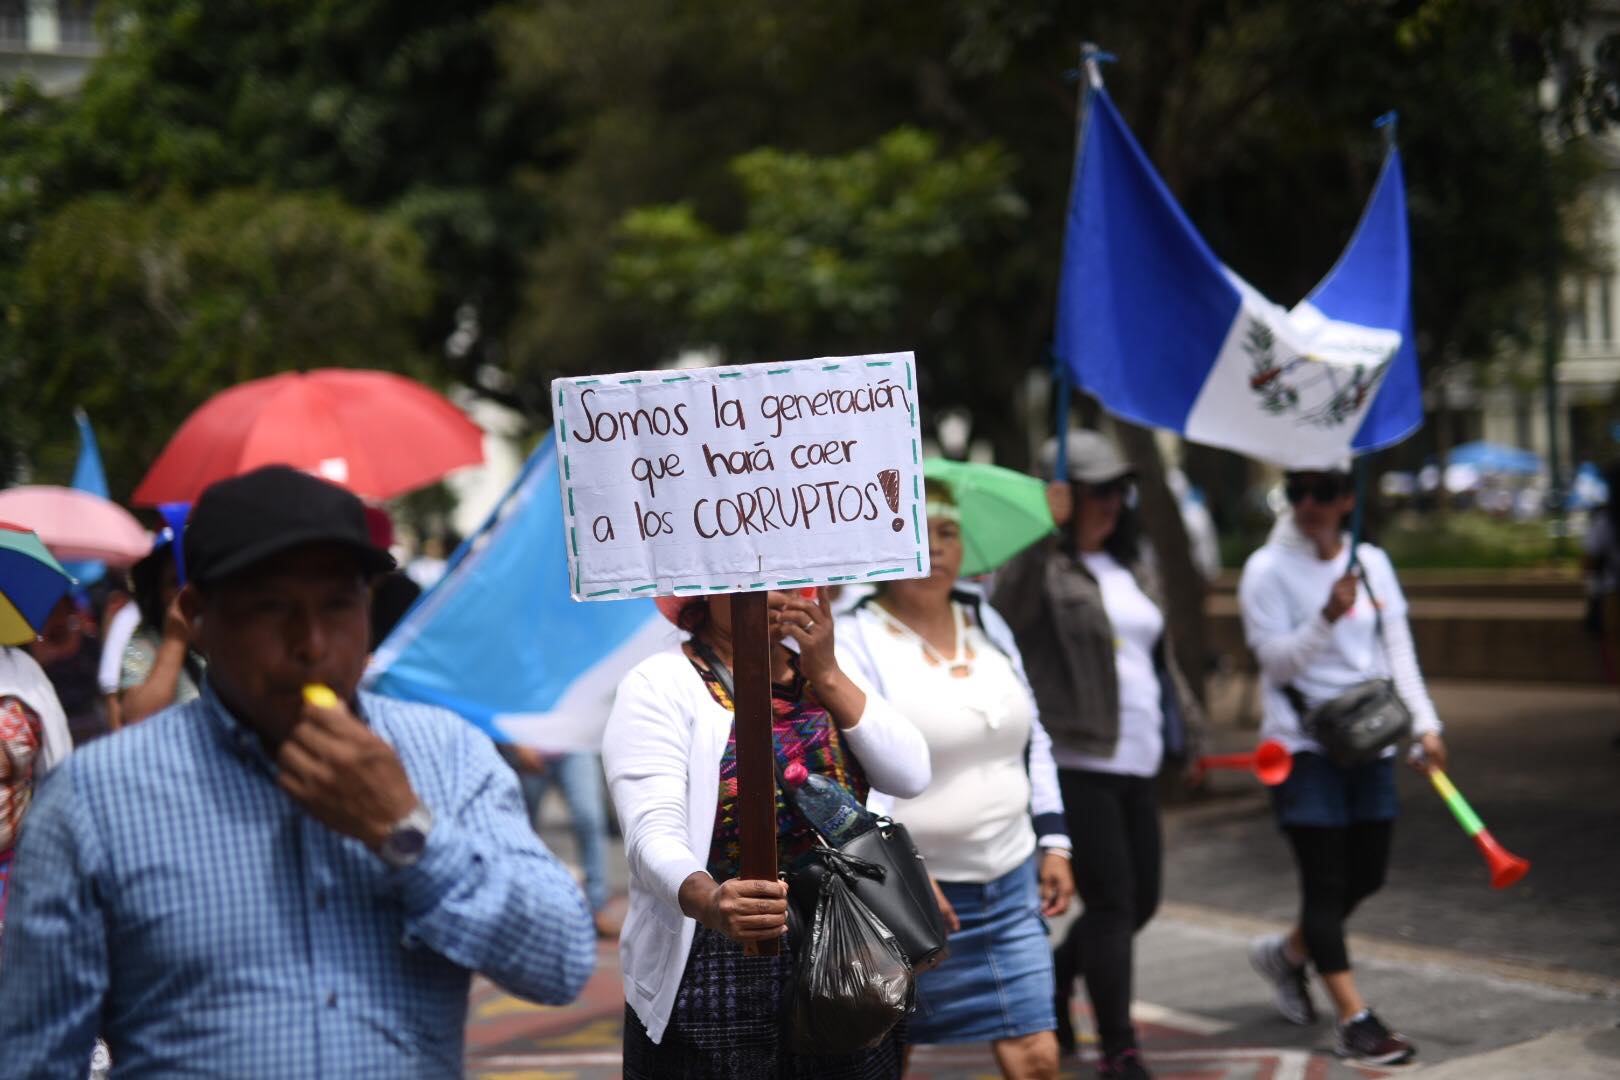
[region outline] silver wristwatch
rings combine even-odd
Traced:
[[[404,869],[413,865],[420,859],[425,849],[428,835],[433,825],[433,815],[426,805],[419,803],[414,808],[394,825],[377,849],[378,856],[393,869]]]

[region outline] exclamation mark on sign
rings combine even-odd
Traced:
[[[892,513],[898,514],[900,494],[900,472],[896,469],[888,469],[878,472],[878,479],[886,502]],[[891,526],[894,532],[901,532],[904,527],[904,520],[897,516],[893,520]]]

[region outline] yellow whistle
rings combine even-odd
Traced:
[[[320,708],[331,708],[339,705],[339,700],[334,692],[328,687],[322,684],[312,683],[304,685],[302,693],[305,702],[312,706]]]

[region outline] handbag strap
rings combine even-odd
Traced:
[[[783,765],[777,753],[773,738],[772,755],[775,777],[786,802],[809,827],[819,844],[818,850],[825,859],[835,855],[848,860],[851,865],[835,867],[847,878],[852,869],[882,882],[885,871],[883,867],[852,856],[844,855],[827,841],[810,817],[799,806],[794,794],[795,789],[787,782]],[[734,677],[729,667],[723,662],[709,645],[694,636],[689,640],[693,650],[713,672],[732,701],[735,716]]]
[[[733,704],[733,712],[735,716],[736,701],[734,677],[730,669],[707,643],[694,636],[689,640],[693,650],[713,672]],[[784,794],[792,790],[787,784],[782,764],[776,752],[773,738],[772,757],[776,780]],[[789,802],[798,810],[796,802],[787,796]],[[800,815],[809,823],[809,818],[800,811]],[[810,822],[813,831],[814,823]]]

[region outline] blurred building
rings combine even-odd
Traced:
[[[1589,136],[1603,169],[1587,190],[1588,202],[1582,209],[1599,264],[1590,272],[1564,274],[1560,296],[1563,322],[1557,380],[1557,448],[1564,484],[1572,483],[1576,466],[1583,461],[1603,463],[1620,457],[1620,128],[1613,126]],[[1454,417],[1449,444],[1480,440],[1531,449],[1546,458],[1550,444],[1544,387],[1542,350],[1539,345],[1522,356],[1509,358],[1488,370],[1461,370],[1439,387]],[[1569,41],[1581,69],[1600,71],[1600,50],[1620,49],[1620,1],[1598,0]],[[1551,99],[1555,90],[1548,85],[1546,97]]]
[[[9,80],[27,74],[48,94],[70,93],[81,83],[100,49],[94,26],[96,0],[0,0],[0,79]]]

